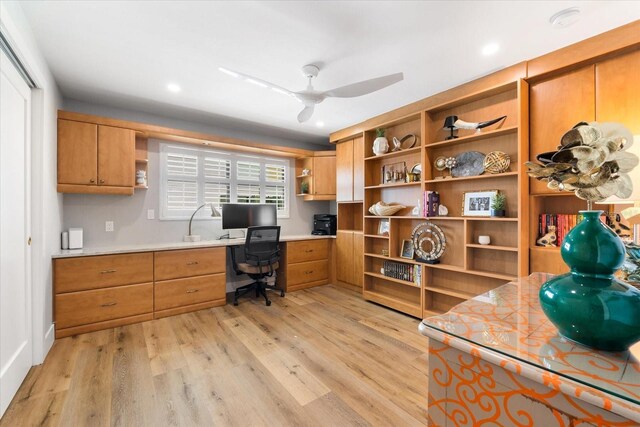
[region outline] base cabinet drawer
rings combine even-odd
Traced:
[[[60,329],[132,316],[153,312],[153,283],[122,286],[106,289],[83,291],[56,295],[56,328]]]
[[[156,282],[154,299],[155,303],[155,310],[162,310],[201,303],[209,301],[221,300],[225,300],[226,296],[226,274],[222,273],[218,274]]]
[[[329,275],[329,269],[328,260],[323,260],[306,262],[294,264],[289,264],[287,267],[287,286],[290,286],[328,279]]]
[[[57,294],[62,293],[140,283],[153,282],[153,253],[136,253],[137,254],[95,256],[60,259],[55,260],[54,267],[54,276],[55,290]]]
[[[219,273],[224,273],[226,270],[226,247],[215,248],[193,249],[158,252],[155,253],[154,269],[156,281],[190,277]]]
[[[319,260],[325,260],[329,258],[329,239],[319,239],[317,240],[308,240],[287,242],[287,262],[290,264]]]

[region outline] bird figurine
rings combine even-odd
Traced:
[[[536,241],[539,246],[549,247],[553,247],[557,246],[556,243],[557,239],[556,230],[556,226],[550,224],[547,229],[547,233]]]

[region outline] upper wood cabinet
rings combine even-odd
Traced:
[[[596,119],[595,94],[594,80],[595,76],[595,66],[591,65],[569,73],[530,85],[530,159],[535,161],[537,155],[541,153],[556,150],[564,133],[581,121],[592,121]],[[531,178],[530,194],[558,193],[556,191],[548,189],[545,183]]]
[[[133,130],[82,122],[58,119],[58,192],[75,193],[133,194],[135,179],[135,134]]]
[[[640,134],[640,50],[613,58],[596,64],[595,74],[596,106],[596,120],[600,122],[616,122],[624,124],[635,135]]]
[[[334,151],[315,151],[312,156],[303,157],[296,159],[296,192],[297,196],[303,197],[305,201],[322,200],[335,200],[336,196],[336,155]],[[303,187],[307,189],[303,193]],[[307,174],[302,173],[306,170]]]
[[[350,201],[362,201],[364,198],[364,141],[362,137],[357,137],[337,144],[336,149],[337,164],[336,168],[337,180],[337,196],[336,200],[339,202]]]

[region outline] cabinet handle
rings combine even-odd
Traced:
[[[114,306],[118,303],[116,302],[109,302],[107,303],[101,304],[101,307],[107,307]]]
[[[99,273],[103,274],[107,274],[114,273],[118,270],[112,269],[107,269],[109,270],[104,270]]]
[[[191,261],[186,263],[188,264],[186,265],[196,265],[200,262],[196,261]]]
[[[103,184],[105,182],[104,179],[100,179],[99,182],[101,184]]]
[[[95,179],[90,179],[90,183],[95,183]]]
[[[194,293],[198,292],[200,290],[198,289],[188,289],[186,292],[187,294]]]
[[[312,274],[313,273],[312,269],[311,271],[305,271],[305,274]]]
[[[311,249],[309,249],[304,251],[307,253],[310,253],[314,251]]]

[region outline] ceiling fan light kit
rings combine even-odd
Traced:
[[[241,78],[246,81],[260,87],[269,88],[276,92],[293,97],[305,106],[303,110],[298,114],[297,119],[299,123],[303,123],[309,120],[313,114],[315,106],[328,97],[343,98],[349,98],[362,96],[379,90],[403,80],[403,73],[398,73],[362,81],[326,91],[316,91],[313,86],[312,80],[318,76],[320,70],[318,66],[309,64],[302,67],[301,71],[308,80],[308,84],[305,90],[296,92],[255,77],[223,67],[219,67],[220,71],[235,78]]]

